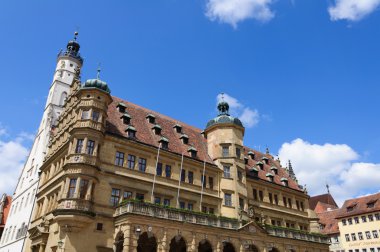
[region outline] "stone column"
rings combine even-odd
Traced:
[[[91,194],[92,192],[93,182],[94,181],[90,180],[88,186],[85,199],[88,200],[92,200],[92,196]]]
[[[80,191],[79,193],[80,187],[81,177],[78,177],[76,183],[74,194],[74,198],[79,198],[79,195]]]
[[[216,248],[216,252],[222,252],[222,245],[219,239],[217,242]]]
[[[132,226],[128,225],[126,226],[125,227],[125,228],[123,232],[124,234],[124,243],[123,252],[128,252],[132,250],[130,250],[131,238],[131,227]]]
[[[64,182],[63,190],[61,198],[66,198],[68,193],[68,190],[70,182],[70,178],[66,177],[65,184]]]
[[[160,251],[164,252],[166,251],[167,245],[167,232],[168,231],[164,230],[162,239],[161,244],[162,250]]]
[[[40,244],[38,252],[45,252],[45,246],[47,245],[43,244]]]
[[[86,136],[83,141],[83,145],[82,148],[81,153],[86,153],[88,139]]]

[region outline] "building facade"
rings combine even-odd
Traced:
[[[265,251],[328,252],[328,238],[319,232],[317,215],[309,208],[307,193],[298,185],[293,172],[287,172],[269,152],[262,153],[244,146],[244,128],[240,120],[229,115],[229,106],[225,101],[218,104],[219,115],[208,122],[204,131],[111,95],[107,83],[97,78],[81,82],[77,71],[60,114],[55,125],[42,166],[39,187],[28,239],[23,251],[117,251]]]
[[[380,252],[380,240],[379,236],[380,232],[380,193],[353,199],[346,200],[336,217],[337,218],[341,237],[342,247],[347,252]]]
[[[76,41],[77,34],[75,34],[75,39],[69,42],[65,51],[58,53],[57,64],[45,107],[43,113],[40,125],[30,152],[19,178],[13,196],[11,208],[5,228],[5,234],[0,242],[0,252],[17,252],[23,250],[25,240],[27,236],[27,231],[31,218],[39,182],[39,177],[38,173],[43,162],[45,156],[48,151],[47,147],[58,117],[62,114],[63,105],[70,92],[70,87],[73,82],[75,74],[75,69],[82,67],[83,60],[79,54],[79,45]]]

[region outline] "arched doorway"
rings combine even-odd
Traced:
[[[251,244],[250,246],[249,244],[247,251],[254,252],[259,252],[259,250],[256,246]]]
[[[274,247],[273,247],[268,251],[271,252],[280,252],[279,249],[278,249]]]
[[[156,252],[157,250],[157,243],[156,239],[152,233],[150,231],[149,233],[145,232],[141,234],[138,240],[137,252]]]
[[[212,252],[212,246],[208,240],[204,239],[200,241],[198,247],[198,252]]]
[[[179,235],[177,235],[171,240],[170,244],[170,248],[169,252],[186,252],[187,250],[186,243],[183,237]]]
[[[121,252],[123,251],[124,241],[124,235],[122,231],[119,231],[116,236],[115,239],[115,252]]]
[[[223,242],[223,252],[235,252],[235,249],[232,243],[228,242]]]

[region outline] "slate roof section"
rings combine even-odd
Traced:
[[[380,210],[380,193],[375,193],[377,194],[374,194],[357,198],[346,200],[343,205],[340,212],[337,216],[336,218],[342,218],[357,215],[366,214],[374,212],[379,212]],[[347,208],[352,207],[352,210],[351,210]],[[368,205],[372,205],[373,204],[372,208]]]
[[[202,162],[205,160],[208,163],[215,165],[212,159],[207,152],[207,140],[203,137],[201,129],[189,125],[154,111],[144,108],[140,106],[113,96],[113,102],[109,105],[107,113],[108,117],[105,130],[109,133],[127,138],[127,134],[125,130],[128,126],[120,118],[124,113],[128,113],[131,117],[130,123],[136,130],[136,138],[132,140],[159,148],[159,139],[163,136],[169,140],[169,144],[167,150],[181,155],[182,153],[189,158],[193,158],[188,150],[191,146],[197,150],[196,159]],[[264,164],[264,170],[259,169],[258,176],[261,179],[269,182],[266,176],[267,173],[273,173],[274,177],[274,183],[282,185],[281,178],[288,178],[288,187],[300,191],[302,191],[294,180],[290,178],[284,168],[282,168],[278,161],[275,161],[271,155],[262,153],[244,146],[244,152],[243,156],[248,156],[249,151],[256,153],[253,161],[250,157],[246,166],[247,175],[249,172],[249,168],[253,167],[265,157],[268,158],[268,164]],[[152,129],[154,125],[145,118],[149,114],[155,115],[155,124],[159,124],[162,129],[160,136],[155,134]],[[125,112],[121,113],[117,107],[119,103],[123,103],[126,107]],[[184,134],[188,135],[188,144],[184,144],[180,138]],[[176,129],[172,127],[177,124],[182,125],[181,133],[177,133]],[[274,174],[270,169],[274,165],[278,170],[278,174]]]
[[[310,209],[315,210],[316,205],[317,207],[318,202],[320,202],[337,207],[338,207],[334,199],[331,195],[332,194],[327,193],[327,194],[318,195],[316,196],[310,197],[309,202]]]

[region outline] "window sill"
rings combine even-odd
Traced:
[[[221,177],[224,178],[222,179],[233,180],[233,178],[231,177]]]
[[[224,205],[223,203],[223,207],[225,207],[229,208],[234,209],[235,207],[231,205],[232,206],[228,205]]]

